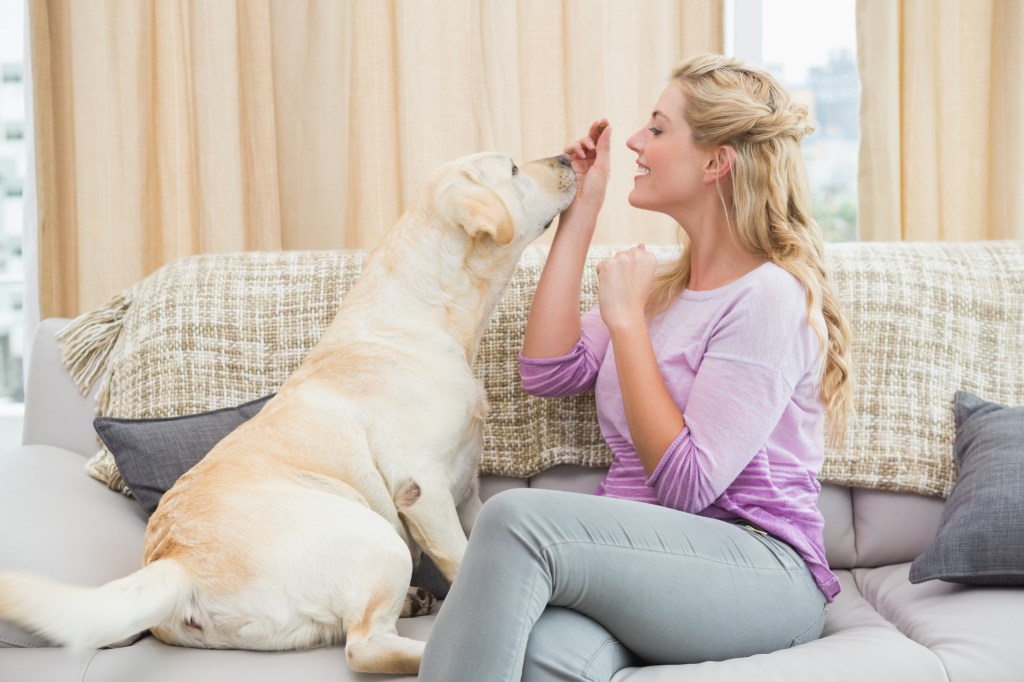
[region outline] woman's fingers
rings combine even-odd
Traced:
[[[602,140],[603,133],[608,127],[608,121],[604,119],[593,122],[587,135],[572,143],[565,147],[564,153],[572,157],[576,157],[580,159],[591,159],[596,158],[598,147]],[[607,145],[609,138],[605,137],[604,141]]]
[[[608,119],[602,118],[592,123],[589,131],[588,132],[588,138],[592,140],[595,144],[599,140],[602,134],[609,124]]]

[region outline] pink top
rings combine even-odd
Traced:
[[[820,392],[819,341],[807,318],[805,289],[793,275],[768,262],[730,284],[711,291],[684,291],[665,312],[649,322],[649,333],[661,372],[672,398],[682,411],[686,425],[663,455],[654,473],[648,478],[632,444],[617,377],[614,347],[596,306],[582,317],[582,337],[564,357],[541,359],[518,356],[524,389],[533,395],[559,397],[594,390],[600,429],[615,458],[596,494],[661,505],[716,519],[747,521],[790,544],[802,557],[829,602],[840,590],[838,579],[829,569],[823,550],[823,518],[816,504],[821,489],[817,478],[824,456],[824,407]],[[820,310],[815,323],[826,328]]]

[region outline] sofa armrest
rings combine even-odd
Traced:
[[[83,397],[61,363],[56,335],[69,321],[65,319],[51,318],[41,322],[34,336],[26,378],[25,409],[22,443],[26,445],[46,444],[56,446],[87,456],[93,455],[98,449],[95,431],[92,426],[96,405],[96,391],[100,381],[96,382],[88,396]]]

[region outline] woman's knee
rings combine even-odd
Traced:
[[[490,533],[499,532],[520,526],[529,525],[539,515],[542,519],[545,515],[542,509],[548,506],[548,501],[551,491],[522,488],[513,488],[496,494],[485,501],[474,525],[473,536],[479,530]]]
[[[557,510],[552,509],[553,500],[559,493],[554,491],[518,488],[500,492],[485,501],[470,536],[470,550],[475,547],[513,551],[517,548],[528,550],[532,555],[539,553],[552,539],[552,530],[550,526],[558,516]]]

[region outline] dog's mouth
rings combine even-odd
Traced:
[[[543,185],[547,191],[557,196],[556,205],[550,207],[554,211],[543,226],[542,231],[547,231],[552,225],[557,217],[571,205],[576,196],[577,182],[577,176],[572,167],[570,159],[564,155],[531,161],[530,165],[537,164],[539,172],[534,178]]]

